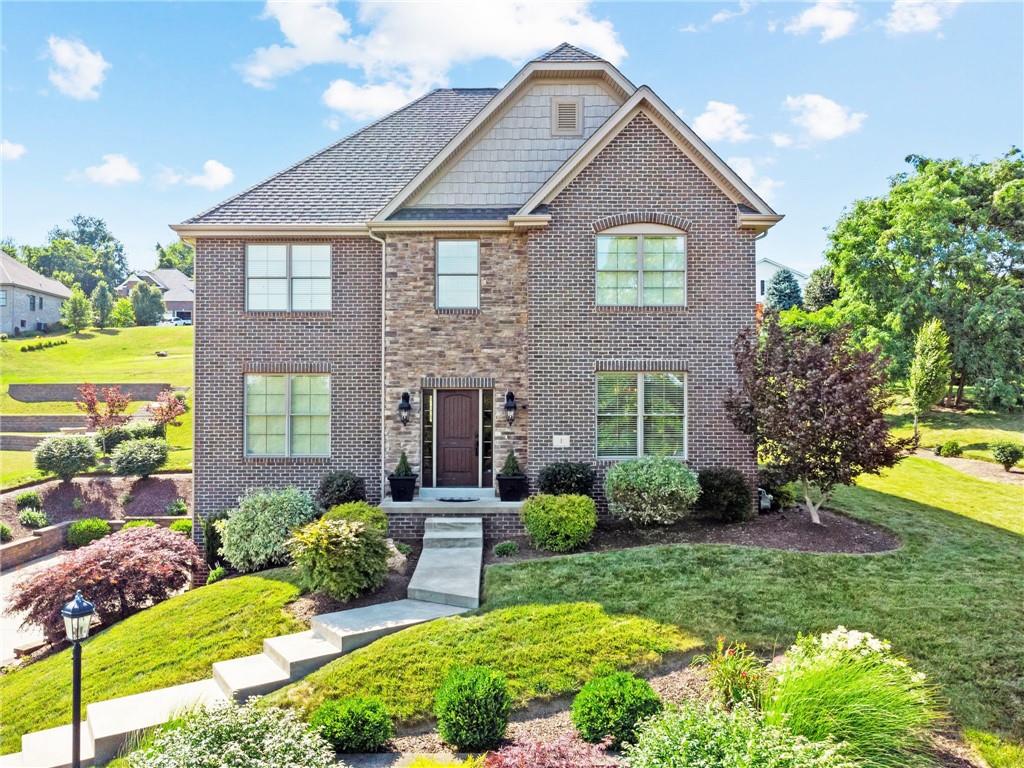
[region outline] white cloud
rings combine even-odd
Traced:
[[[196,186],[211,190],[223,188],[234,180],[234,171],[218,161],[211,159],[204,162],[201,173],[195,174],[189,174],[177,171],[172,168],[166,167],[162,168],[157,178],[159,183],[163,185],[175,185],[181,183],[191,186]]]
[[[116,185],[124,183],[135,182],[141,180],[141,174],[137,166],[130,161],[127,157],[121,154],[104,154],[102,164],[87,167],[84,172],[87,179],[95,183],[106,185]]]
[[[784,133],[772,133],[770,137],[772,142],[776,147],[785,148],[793,145],[794,141],[791,135]]]
[[[792,34],[804,34],[821,29],[820,43],[828,42],[845,36],[853,30],[859,15],[856,5],[850,0],[819,0],[815,4],[791,19],[785,27],[785,31]]]
[[[12,142],[3,138],[0,142],[0,160],[7,161],[12,161],[18,159],[27,153],[27,148],[23,145]]]
[[[836,139],[859,130],[867,116],[866,113],[853,112],[848,108],[820,94],[804,94],[797,96],[787,96],[784,102],[785,108],[793,113],[791,120],[793,124],[802,129],[805,139],[811,141],[826,141]]]
[[[331,0],[297,3],[268,1],[263,17],[278,21],[285,42],[255,50],[240,67],[246,82],[259,87],[269,87],[276,79],[314,64],[341,64],[361,71],[366,82],[361,86],[346,78],[331,84],[345,83],[322,97],[349,106],[353,88],[362,88],[375,109],[359,104],[351,115],[376,116],[382,108],[395,106],[391,98],[400,90],[412,98],[434,87],[445,86],[451,67],[484,58],[497,58],[519,63],[567,40],[615,63],[627,55],[611,22],[593,17],[589,0],[541,4],[527,0],[496,0],[488,3],[458,0],[430,3],[361,2],[358,11],[359,23],[368,30],[365,34],[352,34],[352,25]]]
[[[944,20],[952,16],[963,0],[894,0],[891,9],[882,24],[890,35],[910,34],[937,31]]]
[[[728,157],[726,162],[742,179],[762,197],[770,201],[778,190],[784,183],[760,172],[755,161],[748,157]]]
[[[727,21],[733,18],[745,15],[750,12],[754,4],[752,0],[739,0],[736,10],[723,9],[715,13],[710,19],[710,23],[715,24]]]
[[[395,83],[357,85],[342,78],[332,82],[323,94],[322,99],[325,105],[334,110],[345,114],[354,119],[360,120],[376,118],[391,112],[408,103],[419,95],[415,89],[407,89]]]
[[[742,113],[736,105],[713,100],[708,102],[703,113],[696,118],[693,123],[693,128],[701,138],[710,141],[743,142],[753,137],[747,126],[748,115]]]
[[[61,93],[78,100],[93,100],[99,98],[99,88],[106,76],[106,72],[111,66],[104,58],[100,52],[91,50],[80,41],[51,36],[48,40],[49,56],[53,64],[49,71],[49,80]]]
[[[693,23],[689,23],[681,27],[680,26],[680,31],[686,33],[696,33],[700,31],[698,27]]]

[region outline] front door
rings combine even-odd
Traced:
[[[475,487],[479,485],[479,392],[475,390],[438,390],[437,395],[436,431],[437,449],[437,486],[442,487]]]

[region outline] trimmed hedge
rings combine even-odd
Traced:
[[[675,523],[687,516],[700,494],[700,488],[696,474],[676,459],[658,456],[645,456],[617,463],[608,471],[605,481],[605,490],[609,503],[610,513],[638,525]]]
[[[111,534],[111,527],[108,521],[100,518],[86,518],[71,523],[67,530],[67,542],[70,547],[77,548],[87,545],[94,541]]]
[[[627,672],[617,672],[590,680],[573,700],[571,710],[572,722],[584,740],[595,743],[610,737],[615,747],[633,741],[639,724],[644,720],[660,712],[662,708],[661,700],[647,681]]]
[[[42,509],[43,505],[41,496],[36,490],[29,490],[18,494],[16,498],[16,509],[21,510],[27,508]]]
[[[538,486],[540,493],[552,495],[582,495],[593,497],[593,489],[596,476],[594,468],[586,462],[559,461],[551,463],[542,468],[538,477]]]
[[[322,591],[341,601],[347,601],[368,590],[380,587],[386,579],[389,551],[383,533],[377,528],[362,522],[334,519],[324,517],[298,529],[287,543],[288,550],[294,562],[301,586],[310,591]]]
[[[992,448],[993,457],[1002,465],[1005,471],[1009,472],[1024,456],[1024,445],[1007,441],[1000,441],[993,443]]]
[[[697,475],[701,491],[695,510],[703,517],[721,523],[741,522],[754,517],[754,511],[751,492],[745,477],[735,468],[714,468],[701,470]]]
[[[109,455],[121,444],[128,441],[146,438],[166,438],[166,425],[148,421],[132,422],[123,425],[102,430],[95,437],[96,446],[98,450],[105,450]]]
[[[222,544],[220,550],[234,569],[243,572],[250,572],[285,563],[288,556],[287,542],[295,529],[311,521],[316,516],[316,509],[309,494],[294,487],[279,489],[259,489],[251,491],[242,498],[236,508],[229,511],[227,519],[216,523]]]
[[[129,440],[121,444],[112,452],[111,461],[111,467],[114,473],[125,476],[136,475],[144,479],[159,469],[167,460],[169,452],[167,440],[155,438],[143,438],[141,439]]]
[[[336,505],[327,510],[323,515],[323,519],[344,520],[352,522],[360,522],[377,529],[386,537],[388,533],[388,519],[386,514],[383,510],[364,501],[355,501]]]
[[[35,450],[34,455],[35,467],[41,471],[57,475],[63,481],[68,482],[76,475],[86,472],[96,464],[96,454],[90,439],[83,436],[58,436],[46,439]]]
[[[455,668],[447,676],[436,693],[434,708],[438,731],[443,741],[463,751],[477,752],[492,748],[504,738],[512,705],[512,700],[504,675],[488,667],[476,666],[465,668]]]
[[[180,519],[172,522],[169,526],[169,530],[182,534],[188,538],[192,536],[193,525],[191,519]]]
[[[326,701],[315,710],[309,722],[337,751],[344,753],[368,753],[381,751],[394,734],[394,725],[391,717],[381,700],[370,697],[352,697],[344,699]]]
[[[596,504],[592,498],[582,495],[541,495],[530,497],[522,507],[521,518],[533,545],[539,549],[555,552],[570,552],[586,544],[592,536],[597,524]]]
[[[342,470],[329,473],[322,478],[315,496],[317,506],[325,510],[344,503],[366,500],[365,482],[352,472]]]

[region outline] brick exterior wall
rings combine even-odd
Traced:
[[[380,244],[368,238],[344,237],[332,240],[332,312],[245,312],[245,242],[236,239],[200,238],[196,244],[196,280],[194,509],[199,516],[231,507],[248,488],[294,485],[312,491],[327,470],[348,469],[367,479],[367,489],[372,501],[378,500],[375,478],[380,464]],[[331,377],[331,456],[327,458],[287,459],[247,459],[244,454],[244,375],[248,372],[330,373]],[[291,239],[287,242],[317,242]],[[197,541],[202,531],[196,526]]]
[[[385,323],[385,471],[392,471],[403,449],[416,472],[420,472],[422,399],[421,383],[424,378],[492,378],[495,402],[494,459],[496,473],[509,449],[513,447],[522,465],[528,460],[527,442],[528,416],[522,409],[510,428],[501,411],[505,391],[511,389],[522,404],[530,402],[527,369],[527,235],[515,233],[482,233],[471,238],[479,241],[480,287],[480,311],[439,311],[435,309],[435,264],[437,239],[464,239],[467,235],[388,235],[387,244]],[[403,391],[411,394],[413,411],[408,425],[401,425],[396,412]]]
[[[465,512],[446,510],[443,516],[447,518],[474,517],[483,519],[483,534],[485,539],[500,539],[525,535],[525,529],[519,517],[519,512],[514,510]],[[423,538],[426,517],[438,517],[438,512],[408,512],[387,508],[389,524],[389,535],[396,539],[409,540],[418,540]]]
[[[755,232],[736,228],[736,207],[688,157],[643,114],[638,115],[550,204],[551,224],[529,235],[529,372],[532,394],[529,436],[532,480],[541,466],[555,460],[596,461],[596,370],[684,370],[688,373],[689,459],[693,467],[731,466],[739,469],[753,481],[756,473],[753,443],[733,427],[721,403],[736,379],[730,345],[740,329],[752,321],[755,304],[750,289],[754,276]],[[661,221],[687,222],[688,307],[682,308],[601,308],[595,302],[595,223],[619,223],[615,217],[631,211],[650,211]],[[570,448],[552,448],[553,435],[569,435]],[[611,462],[601,461],[598,472],[602,476]]]

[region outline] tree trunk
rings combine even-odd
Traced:
[[[916,448],[919,442],[919,432],[918,417],[918,413],[915,411],[913,414],[913,440],[915,448]]]
[[[804,493],[804,501],[805,507],[809,514],[813,524],[822,525],[820,517],[819,511],[827,496],[823,495],[816,504],[812,497],[811,484],[802,479],[801,483]]]
[[[965,374],[960,371],[954,406],[958,407],[962,404],[965,385]]]

